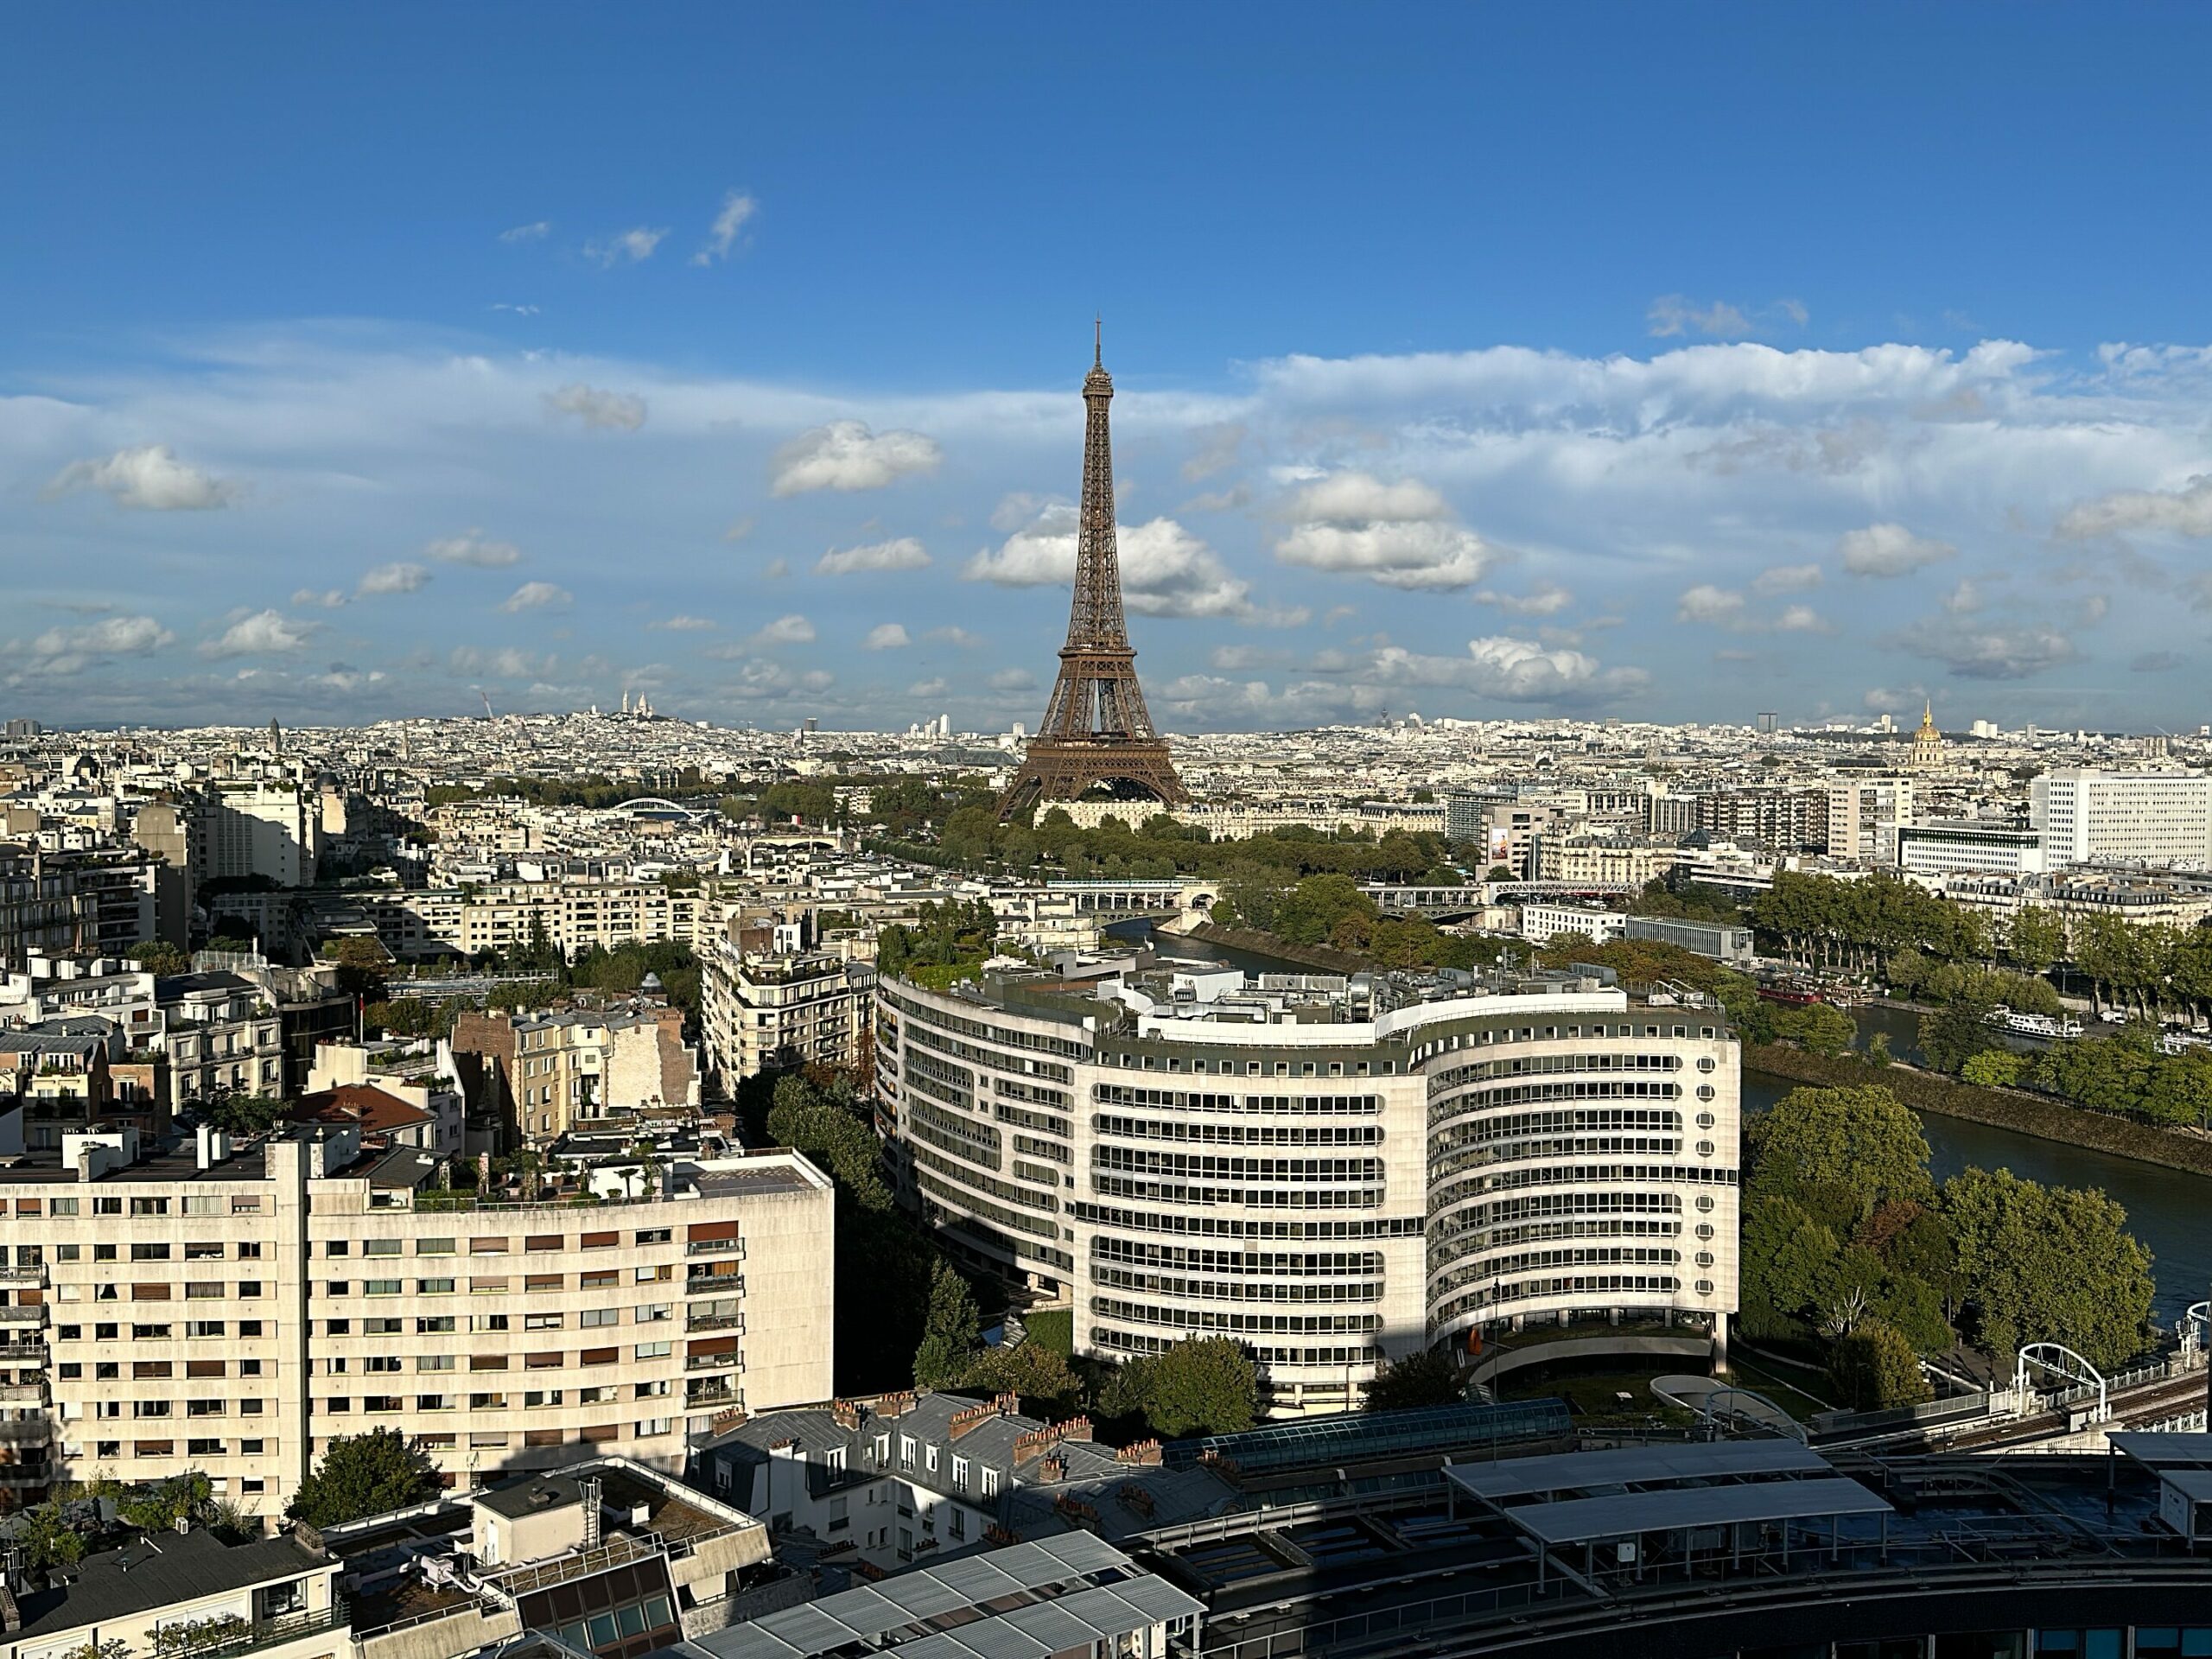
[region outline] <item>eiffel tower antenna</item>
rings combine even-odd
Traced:
[[[1087,410],[1075,577],[1068,635],[1045,715],[1014,779],[998,803],[1001,818],[1034,803],[1075,801],[1096,785],[1109,789],[1116,797],[1180,804],[1191,799],[1151,721],[1134,665],[1135,652],[1128,639],[1118,564],[1109,410],[1114,388],[1103,363],[1103,318],[1095,321],[1094,364],[1081,389]]]

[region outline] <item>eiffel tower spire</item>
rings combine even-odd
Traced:
[[[999,804],[1001,817],[1036,801],[1073,801],[1094,786],[1107,786],[1116,797],[1179,804],[1191,798],[1174,772],[1166,743],[1154,731],[1134,667],[1135,652],[1128,640],[1118,563],[1109,410],[1114,386],[1103,365],[1103,321],[1096,325],[1093,366],[1083,381],[1086,427],[1073,594],[1068,636],[1047,709],[1020,768]]]

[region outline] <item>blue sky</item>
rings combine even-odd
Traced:
[[[2212,505],[2202,188],[2212,113],[2200,83],[2212,17],[2181,8],[814,8],[399,7],[17,8],[0,28],[0,702],[53,721],[330,721],[501,707],[562,709],[645,688],[671,712],[770,725],[1034,721],[1063,627],[1090,316],[1105,313],[1135,637],[1157,714],[1174,729],[1303,725],[1374,713],[1804,717],[1937,703],[1941,715],[2147,729],[2202,719]]]

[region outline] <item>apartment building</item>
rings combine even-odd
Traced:
[[[485,1098],[476,1104],[502,1117],[532,1143],[550,1142],[610,1113],[630,1113],[652,1106],[696,1106],[701,1099],[698,1056],[683,1042],[683,1011],[651,1000],[637,1000],[602,1009],[566,1008],[529,1014],[464,1011],[456,1020],[452,1041],[454,1053],[480,1056]]]
[[[480,1199],[437,1186],[438,1160],[411,1146],[375,1145],[355,1127],[322,1124],[233,1149],[215,1130],[180,1148],[156,1147],[130,1130],[67,1136],[58,1155],[23,1153],[0,1168],[15,1266],[0,1275],[0,1366],[17,1366],[0,1410],[0,1447],[16,1452],[19,1484],[103,1474],[132,1483],[204,1469],[220,1492],[253,1510],[277,1511],[333,1438],[389,1427],[417,1440],[458,1485],[607,1453],[680,1470],[690,1442],[728,1412],[826,1398],[831,1389],[832,1188],[796,1154],[771,1154],[665,1166],[652,1198],[608,1199],[586,1184],[526,1203]],[[0,1117],[0,1139],[22,1147],[17,1126]]]
[[[1908,779],[1886,778],[1855,780],[1827,787],[1825,850],[1832,856],[1872,864],[1894,863],[1898,827],[1912,821],[1915,810],[1915,784]]]
[[[322,842],[320,803],[296,782],[263,779],[219,780],[207,786],[195,805],[202,821],[198,842],[205,861],[194,878],[203,882],[264,876],[282,888],[312,886]]]
[[[751,950],[724,938],[702,958],[701,1022],[706,1064],[725,1090],[770,1067],[809,1063],[846,1066],[861,1065],[875,977],[873,965],[813,950]]]
[[[2088,861],[2212,868],[2212,775],[2175,772],[2119,772],[2071,768],[2050,771],[2032,779],[2030,787],[2030,823],[2040,833],[2050,868]]]
[[[1158,1352],[1190,1334],[1231,1335],[1250,1344],[1279,1414],[1353,1406],[1380,1361],[1527,1322],[1647,1318],[1703,1333],[1724,1360],[1726,1317],[1736,1306],[1738,1114],[1737,1046],[1717,1012],[1634,1004],[1625,994],[1570,980],[1458,982],[1383,976],[1363,991],[1311,979],[1248,986],[1240,976],[1100,967],[1094,978],[1002,976],[943,993],[888,978],[878,988],[874,1034],[879,1109],[919,1208],[956,1250],[1073,1302],[1077,1351],[1105,1358]]]
[[[1667,875],[1686,856],[1677,846],[1669,843],[1592,836],[1544,839],[1540,847],[1540,880],[1563,883],[1639,888]]]
[[[1560,902],[1529,901],[1516,906],[1516,931],[1522,938],[1540,946],[1548,944],[1565,935],[1581,935],[1599,944],[1621,936],[1627,918],[1623,912],[1588,905]]]

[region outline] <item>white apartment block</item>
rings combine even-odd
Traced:
[[[486,950],[512,952],[542,940],[570,958],[594,947],[613,949],[627,944],[698,943],[703,926],[710,931],[720,911],[695,887],[671,886],[657,880],[555,876],[541,881],[505,880],[480,885],[365,893],[357,901],[387,949],[403,960],[455,954],[473,957]]]
[[[2123,863],[2212,868],[2212,775],[2179,772],[2119,772],[2063,768],[2036,777],[2030,785],[2030,822],[2040,832],[2050,868],[2086,862]]]
[[[875,977],[873,966],[818,950],[747,951],[726,938],[702,956],[701,1022],[705,1065],[728,1089],[769,1067],[805,1063],[849,1066],[861,1065]]]
[[[132,1130],[68,1137],[59,1157],[16,1157],[0,1171],[14,1265],[0,1275],[0,1363],[10,1377],[0,1422],[0,1487],[106,1476],[137,1483],[200,1468],[220,1492],[251,1510],[278,1511],[333,1438],[387,1427],[416,1439],[461,1487],[605,1453],[680,1472],[690,1446],[734,1412],[821,1400],[831,1393],[832,1188],[808,1161],[788,1152],[668,1166],[652,1198],[480,1203],[430,1185],[437,1160],[412,1147],[367,1148],[357,1130],[289,1131],[234,1151],[212,1129],[181,1151],[147,1150]]]
[[[1966,874],[2023,875],[2039,873],[2050,867],[2050,856],[2042,836],[2036,830],[1989,821],[1959,819],[1901,825],[1896,832],[1897,866],[1907,875],[1926,879]]]
[[[1912,821],[1915,807],[1914,783],[1910,779],[1885,778],[1831,785],[1827,790],[1827,851],[1830,856],[1873,863],[1892,862],[1897,828]]]
[[[225,781],[209,786],[205,800],[200,845],[206,863],[197,874],[202,880],[265,876],[283,888],[307,886],[313,883],[321,845],[321,804],[295,785],[255,780],[248,782]]]
[[[1229,1335],[1250,1345],[1278,1414],[1334,1410],[1353,1405],[1380,1361],[1522,1322],[1648,1316],[1708,1332],[1719,1358],[1737,1294],[1738,1065],[1736,1044],[1714,1013],[1635,1005],[1619,990],[1489,991],[1385,1008],[1310,984],[1255,990],[1235,975],[1110,976],[1081,988],[1040,976],[991,980],[942,994],[891,979],[878,987],[874,1039],[879,1108],[924,1213],[957,1249],[1073,1302],[1077,1351],[1111,1359],[1159,1351],[1189,1335]]]
[[[1627,918],[1624,913],[1584,905],[1531,901],[1519,905],[1517,931],[1522,938],[1540,946],[1564,935],[1585,935],[1596,944],[1602,944],[1622,936]]]

